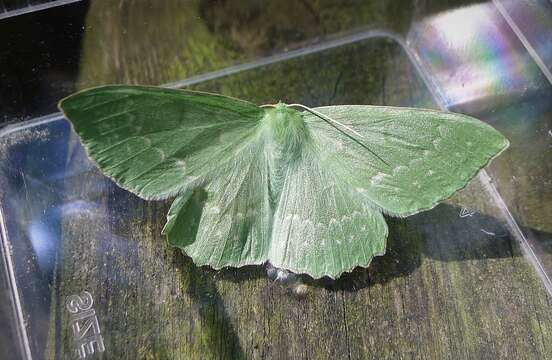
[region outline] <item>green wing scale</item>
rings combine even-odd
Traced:
[[[321,156],[326,167],[333,169],[382,211],[390,215],[404,217],[432,208],[462,188],[490,161],[508,147],[509,141],[492,127],[474,118],[460,114],[425,109],[356,105],[317,107],[313,109],[358,132],[362,137],[348,134],[347,130],[339,131],[332,125],[312,114],[306,113],[304,118],[322,152]]]
[[[261,142],[252,139],[229,160],[218,164],[217,176],[213,176],[199,188],[194,189],[190,188],[176,199],[169,210],[168,221],[163,231],[171,244],[184,250],[194,261],[197,265],[209,265],[217,270],[228,265],[235,267],[263,263],[267,261],[267,255],[270,244],[272,213],[270,201],[267,163]]]
[[[268,258],[271,264],[298,273],[307,273],[316,279],[325,276],[336,278],[343,272],[350,271],[357,266],[367,267],[374,256],[384,255],[388,231],[386,223],[381,212],[371,206],[370,202],[359,194],[346,180],[337,176],[333,169],[325,167],[320,160],[319,149],[311,143],[303,149],[300,159],[289,165],[274,218],[270,252]]]
[[[145,199],[164,199],[175,196],[163,231],[171,244],[180,248],[199,265],[208,265],[216,269],[269,262],[274,266],[319,278],[325,276],[336,278],[358,266],[368,266],[374,256],[384,254],[388,230],[382,213],[398,216],[406,216],[431,208],[464,186],[478,171],[508,146],[507,140],[493,128],[475,119],[463,115],[420,109],[367,106],[337,106],[321,107],[314,110],[334,120],[330,122],[308,111],[300,112],[282,104],[264,108],[248,102],[215,94],[141,86],[105,86],[80,92],[60,101],[60,108],[71,122],[89,155],[102,172],[122,187]]]
[[[75,132],[79,135],[90,158],[94,160],[103,173],[116,181],[118,185],[145,199],[164,199],[182,192],[189,184],[200,181],[210,173],[217,171],[220,162],[228,160],[230,156],[241,144],[240,140],[248,136],[262,115],[263,110],[252,103],[217,95],[140,86],[105,86],[79,92],[61,101],[60,108],[73,125]]]

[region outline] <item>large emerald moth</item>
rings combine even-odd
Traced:
[[[208,265],[216,269],[266,263],[297,273],[305,273],[315,278],[326,276],[336,278],[358,266],[367,267],[374,257],[385,253],[388,230],[383,214],[404,217],[432,208],[465,186],[476,173],[509,145],[507,139],[489,125],[469,116],[426,109],[360,105],[347,105],[307,108],[282,104],[263,106],[216,94],[156,87],[115,85],[93,88],[76,93],[61,101],[59,106],[80,137],[88,154],[102,172],[122,187],[144,199],[159,200],[174,197],[163,231],[171,244],[181,249],[198,265]]]

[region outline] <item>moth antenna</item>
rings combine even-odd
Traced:
[[[319,112],[304,105],[300,104],[289,104],[288,107],[299,107],[304,109],[319,117],[327,122],[331,122],[337,124],[351,132],[361,138],[365,138],[361,134],[356,131],[348,126],[338,121],[333,119],[330,117]],[[377,158],[381,161],[388,166],[391,164],[388,163],[376,153],[367,146],[348,134],[342,132],[346,135],[373,154]]]
[[[332,119],[332,118],[302,104],[289,104],[288,107],[299,107],[304,109],[308,111],[326,121],[332,122],[339,125],[358,136],[362,138],[365,138],[362,135],[350,127],[336,120]]]
[[[276,107],[276,105],[274,104],[265,104],[263,105],[258,106],[260,107]]]

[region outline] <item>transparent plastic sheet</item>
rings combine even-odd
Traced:
[[[369,270],[361,269],[335,283],[306,281],[312,286],[312,295],[306,299],[295,299],[283,285],[269,285],[261,267],[216,272],[197,268],[177,251],[170,248],[160,234],[169,203],[141,201],[102,176],[87,158],[65,119],[52,117],[5,129],[0,133],[1,163],[0,179],[4,250],[13,276],[13,287],[24,352],[35,358],[89,355],[91,349],[111,358],[138,358],[156,354],[171,358],[188,358],[202,353],[205,357],[288,356],[301,352],[301,343],[316,344],[323,340],[337,358],[345,353],[361,355],[363,344],[387,341],[389,348],[371,349],[372,356],[401,353],[399,340],[387,336],[402,329],[404,339],[423,347],[434,340],[433,331],[442,332],[449,339],[437,355],[476,354],[498,343],[510,354],[543,354],[546,350],[542,333],[517,326],[518,322],[552,324],[545,292],[532,264],[523,257],[502,210],[486,189],[489,179],[475,179],[467,189],[434,210],[405,219],[388,219],[391,231],[387,256],[377,259]],[[418,66],[396,38],[367,35],[266,61],[177,83],[261,102],[288,101],[310,104],[363,103],[409,106],[438,107],[442,101],[431,97],[440,90],[425,84],[431,73],[419,77]],[[276,79],[284,74],[292,78],[294,87],[272,87],[268,93],[248,91],[258,79]],[[93,331],[81,339],[75,336],[73,324],[88,320]],[[323,307],[330,323],[318,323],[315,314]],[[433,330],[420,331],[419,320],[430,323]],[[262,338],[285,338],[270,344]],[[344,321],[347,331],[334,332]],[[469,349],[461,350],[463,342],[471,341]],[[86,314],[79,321],[74,314]],[[528,337],[536,346],[527,346]],[[267,330],[266,324],[278,324]],[[499,323],[503,330],[495,333]],[[501,342],[507,336],[509,344]]]
[[[493,3],[525,48],[528,53],[550,83],[552,83],[552,54],[550,42],[550,32],[552,28],[552,3],[546,0],[526,1],[500,0],[494,0]]]
[[[31,1],[25,0],[21,1],[17,0],[0,0],[0,20],[25,14],[48,9],[59,6],[61,6],[76,2],[82,0],[41,0]]]

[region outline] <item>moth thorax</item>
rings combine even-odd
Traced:
[[[263,121],[266,125],[272,139],[282,150],[290,155],[297,154],[300,150],[302,145],[307,140],[308,132],[304,122],[302,114],[298,111],[288,107],[284,103],[279,103],[273,108],[267,109]]]

